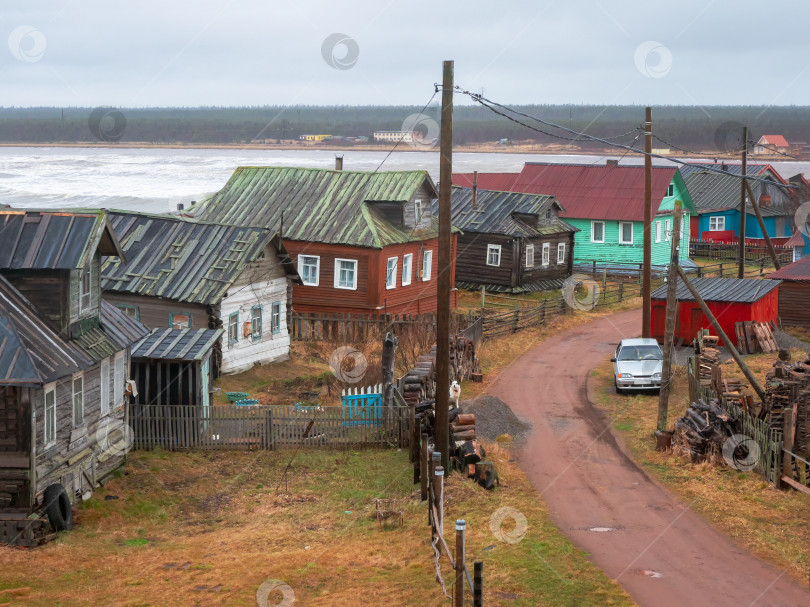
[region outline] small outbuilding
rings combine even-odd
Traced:
[[[716,278],[692,278],[691,282],[705,302],[723,329],[736,345],[735,323],[745,321],[775,323],[778,315],[779,280]],[[700,329],[707,328],[713,331],[710,322],[684,283],[679,279],[677,287],[678,313],[676,317],[675,336],[676,344],[680,339],[690,343]],[[663,342],[665,332],[667,285],[662,285],[651,294],[651,333],[659,342]]]
[[[810,330],[810,255],[801,258],[767,277],[771,279],[781,281],[778,299],[778,313],[780,325],[800,327]]]

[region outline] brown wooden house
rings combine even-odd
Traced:
[[[459,236],[456,260],[456,285],[462,288],[478,288],[482,286],[491,291],[517,293],[560,288],[564,280],[572,274],[574,233],[578,230],[559,218],[562,208],[555,197],[459,187],[453,187],[451,199],[452,225],[464,232]],[[437,201],[433,210],[437,213]]]
[[[805,256],[767,276],[767,278],[781,281],[778,298],[778,313],[780,325],[798,327],[810,330],[810,256]]]
[[[93,489],[98,482],[123,463],[127,449],[124,417],[125,394],[130,345],[147,334],[143,326],[100,299],[99,272],[102,256],[123,256],[104,211],[76,212],[25,212],[0,210],[0,344],[0,542],[34,546],[37,520],[25,518],[33,511],[45,511],[55,528],[70,528],[70,503]],[[123,441],[110,439],[113,435],[125,437]],[[29,521],[18,526],[16,519]]]
[[[425,313],[436,311],[438,264],[438,218],[432,211],[431,200],[437,196],[436,188],[426,171],[373,172],[271,167],[242,167],[236,171],[224,188],[205,201],[187,210],[189,214],[203,220],[229,224],[258,226],[280,231],[285,246],[295,260],[302,283],[293,287],[293,307],[295,311],[357,314],[382,313]],[[454,289],[450,305],[455,306],[456,294]],[[455,269],[452,263],[449,270],[453,276]]]

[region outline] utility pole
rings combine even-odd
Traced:
[[[451,212],[453,108],[454,61],[443,61],[443,70],[440,145],[439,218],[439,235],[438,262],[439,268],[437,302],[436,398],[435,407],[435,450],[441,453],[441,464],[444,470],[450,471],[449,448],[449,344],[450,299],[451,283]]]
[[[738,278],[745,278],[745,241],[746,219],[746,190],[745,186],[746,182],[747,164],[747,145],[748,130],[746,126],[742,126],[742,136],[743,142],[741,171],[742,177],[739,213],[740,217],[739,224],[739,241],[738,256],[739,260],[738,271]]]
[[[661,376],[661,385],[659,393],[658,416],[657,430],[662,433],[667,427],[668,402],[671,380],[672,354],[678,303],[676,298],[677,280],[677,269],[679,261],[680,231],[682,216],[682,202],[678,199],[675,203],[675,212],[671,237],[671,257],[667,275],[668,279],[665,332],[663,350],[663,360]]]
[[[643,255],[642,302],[642,337],[647,338],[651,337],[651,245],[652,197],[652,161],[651,157],[652,145],[652,122],[651,107],[646,107],[644,129],[645,135],[645,187],[644,210]]]

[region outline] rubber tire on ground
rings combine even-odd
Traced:
[[[61,484],[56,483],[51,485],[46,488],[44,494],[45,512],[54,531],[60,531],[71,530],[73,527],[73,516],[69,498],[64,488]]]
[[[618,386],[616,381],[614,379],[614,384],[615,390],[617,395],[621,395],[624,393]]]

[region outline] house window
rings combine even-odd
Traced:
[[[229,315],[228,330],[228,344],[232,345],[238,342],[239,328],[239,316],[238,311]]]
[[[566,260],[566,243],[558,243],[557,252],[557,264],[564,264]]]
[[[670,183],[672,184],[669,184],[667,194],[668,197],[674,196],[674,184]]]
[[[661,240],[661,233],[662,223],[661,221],[657,221],[656,223],[655,221],[655,242],[660,244]]]
[[[260,340],[262,336],[262,308],[260,305],[252,306],[251,313],[251,338],[254,342]]]
[[[709,231],[721,231],[725,230],[725,216],[711,216],[709,219]]]
[[[113,392],[113,404],[116,406],[124,404],[124,385],[126,377],[125,362],[126,364],[126,356],[124,353],[120,353],[115,356],[114,363]]]
[[[633,244],[633,226],[632,222],[619,222],[619,244]]]
[[[428,281],[431,279],[432,271],[432,250],[426,250],[423,255],[422,268],[422,281]]]
[[[302,255],[298,259],[298,271],[304,285],[311,286],[319,286],[319,266],[320,256]]]
[[[191,329],[191,315],[187,313],[170,313],[170,328],[175,329]]]
[[[138,320],[140,319],[139,312],[139,307],[134,305],[124,304],[116,304],[117,308],[127,315]]]
[[[421,199],[416,199],[414,202],[415,225],[419,225],[421,223],[423,216],[423,204]]]
[[[402,286],[405,286],[411,284],[412,266],[412,262],[413,254],[403,254],[402,281]]]
[[[55,444],[56,440],[56,410],[55,387],[55,383],[45,386],[44,403],[44,437],[45,449]]]
[[[280,332],[280,318],[281,302],[273,302],[271,309],[271,332],[275,334]]]
[[[670,219],[665,220],[665,239],[668,243],[671,239],[672,225]]]
[[[591,221],[591,242],[596,243],[604,243],[604,222],[600,221]]]
[[[334,288],[357,290],[357,261],[346,259],[335,259],[335,265]]]
[[[109,359],[105,359],[101,361],[100,368],[100,410],[102,415],[107,415],[110,410],[110,370]]]
[[[74,428],[83,425],[84,410],[83,393],[83,378],[82,374],[77,376],[73,377],[72,384],[73,421]]]
[[[550,262],[550,243],[543,243],[542,250],[542,266],[548,266]]]
[[[388,258],[387,262],[386,283],[386,289],[392,289],[396,287],[397,273],[397,264],[398,260],[397,256],[392,258]]]
[[[501,245],[488,244],[487,251],[487,258],[486,265],[493,266],[499,266],[501,258]]]
[[[534,266],[534,244],[530,244],[526,246],[526,256],[525,267],[530,268]]]
[[[86,268],[81,270],[80,284],[79,285],[80,313],[89,310],[91,306],[91,271]]]

